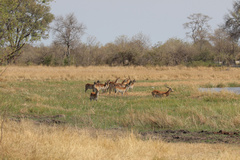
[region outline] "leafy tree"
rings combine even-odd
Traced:
[[[0,15],[1,13],[0,20],[0,44],[2,48],[10,48],[9,51],[1,55],[0,59],[0,63],[3,63],[4,60],[11,62],[13,59],[21,54],[21,52],[19,52],[26,43],[38,41],[42,38],[47,38],[48,34],[47,33],[50,24],[54,18],[53,14],[50,13],[50,2],[53,0],[10,0],[12,1],[6,0],[0,0]]]
[[[76,18],[73,13],[66,15],[66,17],[64,17],[60,16],[55,19],[55,25],[52,29],[55,36],[54,42],[56,43],[67,47],[67,51],[65,54],[66,58],[69,59],[70,53],[70,49],[72,49],[79,42],[81,37],[84,33],[84,31],[86,28],[83,23],[78,23],[77,19]]]
[[[230,36],[224,29],[220,28],[218,29],[216,29],[212,35],[211,34],[210,39],[213,45],[213,47],[215,54],[214,59],[215,57],[215,61],[221,62],[225,62],[225,63],[229,64],[235,59],[231,57],[235,57],[238,49],[236,41],[235,42]]]
[[[192,46],[192,45],[179,39],[173,38],[168,39],[164,44],[157,46],[154,48],[154,52],[156,53],[157,61],[161,61],[160,64],[163,65],[176,65],[185,64],[193,60],[194,58],[198,53],[196,53],[196,52]]]
[[[147,36],[140,32],[132,37],[133,38],[128,38],[127,36],[123,35],[117,37],[114,42],[115,46],[115,50],[112,51],[112,55],[110,59],[108,59],[109,64],[129,65],[135,65],[140,64],[144,61],[145,61],[143,57],[145,53],[149,48],[150,43],[150,39]]]
[[[240,1],[238,0],[233,3],[233,10],[228,12],[230,13],[226,15],[224,19],[225,21],[225,23],[223,27],[229,34],[234,40],[238,40],[240,37]]]

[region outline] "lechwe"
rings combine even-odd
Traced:
[[[114,82],[110,81],[109,84],[108,91],[109,89],[109,94],[111,94],[111,92],[114,88],[116,83],[119,81],[120,77],[116,78],[116,80]]]
[[[170,92],[174,92],[174,90],[172,88],[168,87],[167,86],[168,90],[169,91],[163,92],[165,91],[153,90],[152,93],[153,98],[154,97],[158,97],[169,96]]]
[[[94,92],[94,84],[90,84],[89,83],[85,84],[85,93],[88,89],[92,89]],[[97,84],[100,83],[98,79]],[[95,83],[95,82],[94,81],[94,83]]]
[[[106,81],[108,82],[104,82],[106,83],[104,84],[97,83],[94,87],[100,92],[100,90],[107,90],[109,86],[110,80]]]
[[[99,94],[99,92],[97,88],[95,88],[96,82],[94,82],[94,88],[95,92],[91,92],[90,97],[90,102],[92,100],[96,100],[97,101]]]
[[[130,80],[130,77],[126,78],[122,81],[122,83],[120,84],[124,85],[129,84]]]
[[[114,91],[117,86],[120,87],[125,87],[127,85],[123,83],[125,83],[125,79],[124,81],[120,83],[116,83],[112,84],[110,89],[109,90],[109,94],[111,94],[111,90],[114,89]]]
[[[133,81],[132,79],[129,83],[129,89],[133,90],[134,86],[135,81],[136,83],[135,78]]]
[[[115,86],[115,97],[117,93],[121,93],[122,95],[127,92],[127,91],[129,88],[129,84],[125,84],[127,85],[125,87],[121,86]]]

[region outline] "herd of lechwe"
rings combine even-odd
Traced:
[[[92,91],[90,95],[90,100],[97,100],[99,96],[99,92],[102,90],[104,92],[109,92],[110,95],[113,90],[115,93],[115,97],[116,95],[116,94],[121,93],[122,95],[126,93],[129,89],[133,89],[134,87],[135,81],[136,83],[135,79],[131,80],[130,77],[126,78],[120,83],[119,84],[120,77],[119,77],[114,81],[107,80],[104,84],[100,83],[100,81],[95,82],[92,84],[89,83],[85,84],[85,92],[89,89],[93,90]],[[169,92],[173,92],[173,89],[169,87],[165,86],[169,89],[167,91],[163,91],[155,90],[152,91],[152,96],[155,97],[160,97],[167,96],[171,93]]]

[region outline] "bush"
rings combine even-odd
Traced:
[[[68,66],[70,63],[69,62],[69,58],[65,58],[64,61],[64,66]]]
[[[49,66],[50,64],[51,66],[52,59],[52,55],[50,55],[45,57],[44,58],[42,64],[45,65]]]
[[[195,67],[202,66],[209,67],[213,67],[217,65],[213,63],[215,62],[207,61],[206,62],[201,60],[199,61],[195,61],[189,62],[185,65],[188,67]]]

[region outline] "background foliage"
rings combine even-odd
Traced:
[[[186,41],[176,38],[171,38],[165,42],[160,42],[156,44],[151,44],[150,38],[142,33],[139,33],[131,37],[123,35],[116,37],[114,41],[103,45],[93,36],[89,36],[84,43],[81,39],[87,28],[83,23],[79,23],[73,12],[64,16],[59,16],[54,19],[54,15],[50,14],[50,2],[53,0],[13,0],[15,1],[0,0],[0,10],[1,14],[0,19],[0,59],[2,64],[10,64],[14,58],[14,64],[25,65],[31,65],[64,66],[68,65],[83,66],[98,65],[121,66],[133,65],[136,66],[146,66],[150,65],[169,66],[181,65],[194,66],[205,65],[203,66],[226,65],[234,65],[238,64],[240,57],[238,41],[239,37],[239,10],[240,2],[236,0],[233,5],[233,9],[224,17],[224,23],[212,31],[211,26],[207,23],[212,19],[209,16],[198,13],[191,14],[188,18],[188,22],[184,23],[183,26],[186,30],[186,35],[192,41]],[[42,40],[40,38],[47,38],[50,24],[53,20],[54,22],[51,27],[54,37],[52,44],[48,46],[40,45],[33,45],[33,42]]]

